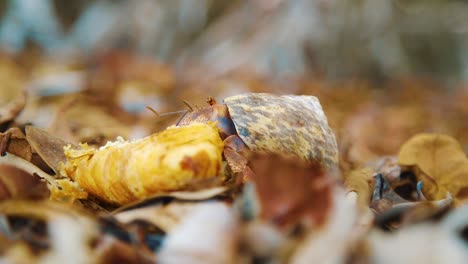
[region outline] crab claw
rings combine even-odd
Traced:
[[[242,183],[246,183],[253,173],[251,169],[247,166],[248,162],[247,156],[249,151],[247,147],[241,139],[236,135],[231,135],[224,140],[225,147],[224,150],[224,156],[228,164],[232,171],[236,174],[240,174],[241,176],[240,178]]]

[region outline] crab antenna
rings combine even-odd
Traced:
[[[179,111],[168,112],[158,115],[160,116],[164,116],[173,114],[177,114],[189,112],[186,110],[181,110]]]
[[[178,114],[187,112],[187,110],[183,110],[177,111],[168,112],[160,114],[153,108],[149,106],[146,106],[146,108],[152,112],[158,117],[174,114]]]
[[[156,115],[158,117],[160,117],[160,114],[153,108],[149,106],[146,106],[146,108]]]
[[[192,106],[188,101],[184,100],[182,102],[189,108],[190,112],[193,112],[193,107]]]

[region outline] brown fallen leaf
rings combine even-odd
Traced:
[[[346,175],[344,185],[348,192],[356,192],[358,196],[358,205],[362,208],[367,208],[370,202],[373,189],[374,182],[372,178],[374,173],[370,168],[363,168],[354,170]]]
[[[33,175],[30,174],[22,169],[18,168],[11,164],[0,164],[0,200],[15,198],[31,198],[36,199],[47,198],[49,194],[46,183]]]
[[[48,133],[36,127],[30,126],[26,126],[26,137],[27,141],[31,146],[40,156],[51,169],[57,174],[59,173],[60,163],[65,163],[67,160],[63,150],[65,146],[69,145],[71,144],[58,138],[54,137]]]
[[[250,160],[250,165],[255,175],[252,175],[252,181],[254,182],[260,205],[260,213],[262,218],[269,220],[281,227],[287,228],[304,221],[308,224],[323,224],[326,220],[329,213],[332,207],[332,199],[333,179],[324,170],[321,166],[316,163],[307,163],[294,158],[271,154],[263,154],[255,153]]]
[[[32,163],[41,169],[47,172],[50,172],[50,168],[41,157],[30,144],[27,139],[27,138],[20,128],[16,127],[12,127],[3,133],[0,133],[0,147],[1,155],[4,156],[6,152],[13,154],[23,159]]]
[[[4,164],[13,166],[26,172],[31,175],[36,175],[40,178],[44,180],[50,185],[56,188],[58,188],[58,186],[54,177],[46,173],[32,163],[21,158],[15,155],[10,153],[6,153],[6,155],[2,157],[0,157],[0,165]]]
[[[153,224],[164,231],[169,232],[181,222],[187,214],[191,212],[205,201],[210,201],[219,200],[229,190],[225,187],[217,187],[196,191],[187,191],[173,192],[162,195],[158,195],[135,203],[120,207],[111,214],[120,222],[127,224],[137,221],[145,221]]]
[[[98,257],[98,263],[130,263],[128,264],[137,263],[141,263],[146,264],[155,263],[154,256],[150,256],[140,248],[130,245],[110,236],[105,236],[99,243],[96,250]]]
[[[5,152],[8,152],[18,156],[26,160],[31,161],[32,156],[32,152],[31,148],[28,143],[23,132],[19,128],[13,127],[0,134],[1,150],[3,156]]]
[[[138,221],[145,221],[154,225],[164,231],[169,233],[190,213],[194,211],[197,207],[201,206],[205,203],[195,202],[171,202],[167,204],[160,203],[153,206],[144,207],[122,212],[115,214],[115,218],[121,223],[127,224]]]
[[[438,134],[418,134],[410,139],[401,147],[398,159],[400,166],[409,166],[418,179],[423,182],[423,192],[426,197],[431,200],[437,200],[444,199],[448,192],[456,199],[466,199],[468,196],[468,160],[460,144],[453,138],[449,136]]]

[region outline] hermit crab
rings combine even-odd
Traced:
[[[223,104],[218,104],[211,98],[210,106],[187,112],[176,124],[159,133],[140,139],[129,141],[121,140],[110,142],[97,150],[82,143],[80,147],[68,145],[57,155],[46,154],[41,156],[65,181],[57,182],[50,192],[54,195],[65,189],[73,193],[80,199],[86,198],[86,192],[108,203],[122,205],[148,198],[153,195],[183,190],[201,180],[218,179],[225,175],[223,155],[230,171],[246,176],[251,172],[247,165],[247,160],[244,155],[244,150],[279,153],[294,156],[303,160],[318,162],[325,167],[334,167],[338,161],[336,141],[317,98],[312,96],[285,95],[281,96],[263,93],[251,93],[226,98]],[[38,132],[30,127],[27,136],[32,146],[36,145]],[[51,161],[50,156],[56,160]]]
[[[207,100],[210,106],[188,112],[178,121],[177,125],[182,126],[196,122],[205,123],[211,121],[217,122],[221,137],[225,140],[225,147],[224,154],[228,162],[235,156],[237,152],[245,147],[253,151],[269,152],[295,156],[305,161],[315,161],[329,168],[335,166],[338,160],[337,144],[333,133],[328,125],[327,119],[317,98],[313,96],[297,95],[284,95],[280,96],[266,93],[248,93],[225,98],[224,104],[219,104],[211,97]]]

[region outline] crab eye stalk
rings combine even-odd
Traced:
[[[216,100],[212,97],[208,97],[206,101],[210,106],[216,105],[217,104]]]
[[[177,126],[185,126],[194,123],[206,123],[210,121],[217,122],[221,138],[224,139],[231,135],[235,135],[236,131],[235,126],[229,114],[227,106],[223,104],[215,104],[208,107],[201,108],[192,112],[188,112],[177,122]]]

